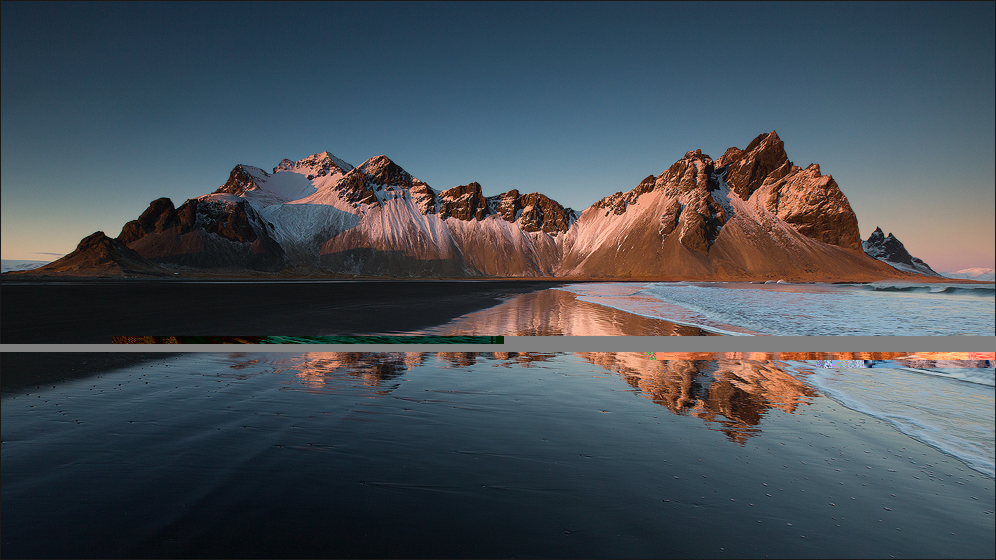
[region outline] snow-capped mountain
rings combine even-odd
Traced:
[[[864,251],[868,256],[880,260],[901,271],[933,276],[941,276],[922,260],[911,255],[904,246],[891,232],[886,236],[882,230],[877,227],[867,240],[861,243]]]
[[[166,266],[235,271],[282,271],[290,274],[333,273],[410,277],[431,276],[509,276],[738,279],[854,280],[902,276],[902,272],[864,255],[855,217],[838,185],[814,164],[804,169],[790,163],[776,132],[759,135],[743,150],[731,148],[716,162],[699,150],[691,151],[658,176],[649,176],[628,193],[618,192],[595,203],[580,214],[539,193],[520,194],[516,189],[488,197],[476,181],[438,192],[382,154],[355,167],[326,151],[297,161],[283,160],[269,172],[249,165],[236,165],[225,184],[214,192],[187,201],[177,209],[166,197],[152,202],[137,220],[127,223],[116,240],[145,259]]]
[[[963,269],[955,272],[946,272],[941,274],[947,278],[960,279],[965,279],[981,281],[992,281],[996,280],[996,269],[990,268],[971,268],[967,269]]]

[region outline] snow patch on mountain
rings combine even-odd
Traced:
[[[713,179],[718,182],[718,187],[711,192],[712,199],[718,203],[722,207],[725,214],[725,218],[727,223],[736,216],[736,210],[731,200],[731,190],[726,180],[726,173],[724,169],[722,173],[713,173]],[[724,223],[717,228],[721,231]],[[739,197],[732,197],[739,200]]]
[[[226,191],[239,195],[252,202],[257,209],[299,200],[315,194],[322,187],[334,184],[354,167],[326,151],[306,157],[296,162],[285,159],[273,169],[272,175],[259,168],[245,165],[236,166],[251,177],[252,187],[247,189],[234,190],[221,187]]]

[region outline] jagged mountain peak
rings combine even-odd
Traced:
[[[855,278],[902,274],[864,255],[854,213],[830,175],[822,176],[817,163],[802,169],[788,161],[782,141],[774,131],[756,136],[744,149],[730,148],[716,161],[699,149],[689,151],[658,176],[648,175],[628,192],[618,192],[597,202],[580,214],[537,192],[522,195],[517,188],[489,197],[477,181],[436,192],[385,155],[371,157],[355,168],[325,150],[297,161],[283,160],[271,174],[250,166],[238,165],[218,192],[189,200],[177,209],[167,198],[154,201],[138,219],[126,224],[117,240],[143,257],[172,266],[266,270],[321,271],[352,274],[545,276],[557,274],[585,276],[723,278],[837,278],[856,270]],[[893,240],[877,230],[881,240]]]
[[[774,130],[769,133],[764,133],[757,136],[748,146],[744,151],[749,152],[753,151],[763,146],[771,147],[777,149],[783,148],[783,143],[775,130]]]
[[[367,176],[369,182],[375,185],[390,186],[399,186],[409,188],[416,185],[423,185],[423,182],[415,178],[385,155],[380,155],[368,159],[360,165],[357,169]]]
[[[296,172],[307,176],[308,180],[332,174],[344,174],[353,169],[352,165],[339,158],[327,151],[323,151],[306,157],[295,162],[288,159],[283,159],[273,170],[274,173],[285,171]]]
[[[379,206],[385,201],[400,197],[404,198],[410,196],[416,203],[423,214],[432,213],[436,210],[435,199],[436,195],[435,191],[406,171],[384,155],[370,158],[357,167],[344,174],[335,184],[333,188],[343,200],[355,206],[362,204],[371,204]]]
[[[715,162],[717,168],[725,168],[725,179],[731,190],[743,200],[747,200],[767,179],[776,180],[788,175],[793,166],[784,149],[784,143],[775,132],[758,135],[743,151],[733,147],[727,150],[721,158]]]
[[[912,256],[903,245],[891,232],[886,235],[880,227],[876,227],[867,240],[861,242],[862,249],[868,256],[882,261],[902,271],[918,273],[933,276],[940,276],[930,266],[921,259]]]
[[[214,192],[219,193],[227,193],[242,196],[248,192],[258,189],[260,180],[264,180],[270,176],[266,171],[259,168],[242,164],[237,164],[231,172],[228,180]]]
[[[686,152],[681,161],[686,160],[697,161],[701,161],[706,164],[714,163],[713,162],[712,158],[706,154],[703,154],[702,149],[697,149]]]

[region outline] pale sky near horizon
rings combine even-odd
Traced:
[[[579,211],[606,195],[634,188],[645,176],[660,174],[687,151],[699,149],[717,159],[729,146],[745,147],[756,135],[776,129],[795,165],[819,164],[851,201],[864,239],[877,227],[895,234],[911,252],[939,271],[994,266],[996,133],[996,42],[994,3],[385,3],[2,3],[1,143],[2,259],[51,260],[73,250],[81,238],[101,229],[113,237],[155,199],[166,195],[176,204],[217,189],[239,162],[268,169],[284,158],[296,160],[325,149],[354,165],[382,153],[437,190],[478,180],[487,196],[510,190],[537,191]]]

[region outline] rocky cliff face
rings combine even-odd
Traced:
[[[563,237],[563,256],[557,274],[585,276],[605,274],[611,270],[616,277],[645,277],[751,279],[866,277],[891,274],[861,255],[857,220],[842,192],[830,176],[822,176],[816,164],[803,169],[792,165],[776,132],[759,135],[744,150],[729,148],[717,162],[699,150],[691,151],[656,178],[648,177],[627,193],[620,192],[599,201],[584,212],[575,227]]]
[[[205,268],[227,268],[257,270],[277,270],[283,266],[283,250],[271,235],[272,225],[265,223],[254,208],[246,200],[231,194],[214,194],[187,201],[176,210],[169,198],[154,200],[138,219],[127,223],[117,239],[143,257],[157,263],[182,265]]]
[[[439,216],[444,219],[451,216],[462,221],[481,220],[493,213],[486,199],[483,195],[480,184],[475,181],[466,185],[458,186],[444,191],[439,194]]]
[[[869,256],[884,262],[899,270],[932,276],[941,276],[922,260],[911,255],[904,246],[891,232],[886,236],[881,228],[877,228],[866,241],[862,241],[861,245],[865,253]]]
[[[155,200],[141,216],[125,225],[117,240],[154,262],[192,267],[399,276],[563,276],[633,278],[860,280],[902,275],[899,271],[864,255],[854,213],[832,177],[822,175],[816,163],[803,169],[791,163],[775,131],[756,137],[745,149],[729,148],[717,161],[698,150],[690,151],[659,175],[645,177],[633,190],[604,197],[580,214],[541,194],[512,190],[488,197],[477,181],[438,192],[384,155],[371,158],[355,168],[326,151],[297,161],[283,160],[270,173],[249,165],[237,165],[216,193],[189,200],[176,209],[168,199]]]
[[[771,133],[758,135],[744,150],[733,147],[729,148],[717,162],[715,166],[727,168],[726,179],[731,189],[740,199],[747,200],[766,180],[777,180],[787,175],[793,167],[784,149],[784,144],[773,130]]]

